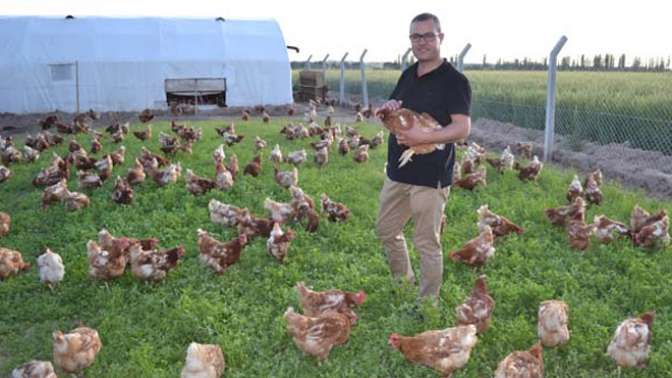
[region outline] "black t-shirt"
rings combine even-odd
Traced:
[[[403,72],[390,98],[402,101],[402,107],[421,113],[425,112],[433,117],[444,127],[452,122],[450,114],[470,115],[471,91],[469,80],[444,59],[443,63],[437,68],[421,77],[417,77],[417,62]],[[400,156],[407,147],[398,144],[395,136],[390,134],[388,142],[388,158],[387,173],[389,178],[394,181],[415,185],[426,186],[435,188],[449,186],[452,182],[452,173],[455,157],[453,143],[446,144],[443,150],[438,149],[429,154],[413,155],[412,160],[402,167],[398,168]]]

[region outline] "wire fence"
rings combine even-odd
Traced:
[[[643,167],[660,170],[672,174],[672,167],[662,167],[660,158],[672,158],[672,72],[651,73],[633,72],[585,72],[557,71],[557,104],[555,110],[555,122],[556,148],[594,153],[590,146],[598,146],[603,150],[612,148],[618,151],[628,150],[645,152]],[[485,118],[514,125],[518,127],[542,133],[545,127],[547,73],[543,71],[505,71],[467,70],[465,74],[472,84],[472,119]],[[376,104],[388,98],[401,74],[401,70],[366,67],[368,93],[372,103]],[[346,97],[352,103],[360,103],[362,95],[360,73],[358,69],[345,70],[344,88]],[[324,70],[330,98],[339,99],[339,70],[332,65]]]

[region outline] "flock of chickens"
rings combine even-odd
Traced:
[[[223,243],[202,229],[196,230],[200,261],[220,275],[240,259],[242,251],[255,237],[265,238],[268,254],[281,263],[287,258],[290,244],[297,234],[286,226],[292,222],[305,223],[306,232],[314,232],[319,228],[320,214],[314,200],[299,187],[299,166],[307,161],[307,151],[299,150],[284,154],[276,144],[269,155],[276,183],[289,191],[292,201],[285,203],[268,198],[263,202],[269,216],[256,216],[246,209],[212,199],[208,205],[211,222],[236,229],[239,236]],[[455,308],[458,326],[439,330],[430,330],[414,336],[389,335],[388,343],[409,361],[427,365],[446,377],[466,365],[479,336],[488,330],[496,301],[489,295],[485,275],[480,275],[465,302]],[[634,244],[649,249],[660,248],[669,244],[667,213],[663,210],[652,215],[638,206],[633,209],[630,228],[603,215],[596,216],[592,224],[585,224],[586,203],[600,205],[602,174],[597,170],[590,173],[583,183],[575,176],[567,192],[568,205],[546,210],[546,215],[553,225],[565,226],[572,248],[587,249],[592,235],[605,244],[620,236],[631,238]],[[288,332],[299,349],[323,361],[334,346],[346,343],[358,318],[353,309],[365,302],[366,292],[346,292],[341,290],[313,291],[300,282],[295,286],[303,314],[289,307],[284,315]],[[112,235],[103,228],[96,239],[86,242],[90,278],[109,281],[123,275],[128,266],[133,276],[142,281],[162,281],[186,253],[183,247],[160,248],[158,238],[140,239]],[[88,195],[68,190],[71,167],[76,167],[79,190],[94,190],[112,176],[114,167],[125,162],[125,146],[96,160],[74,139],[69,142],[67,157],[54,154],[51,163],[33,179],[34,186],[44,186],[41,205],[45,209],[57,201],[73,212],[89,205]],[[352,127],[331,126],[331,108],[322,128],[317,122],[317,104],[313,103],[305,118],[308,126],[298,123],[285,126],[280,132],[289,140],[318,137],[312,144],[315,164],[320,168],[328,163],[330,148],[335,145],[342,156],[354,150],[353,161],[360,163],[368,161],[368,150],[384,143],[382,130],[369,140]],[[563,301],[549,300],[541,303],[538,312],[538,342],[528,350],[512,352],[498,366],[494,377],[543,377],[543,347],[554,347],[569,342],[568,307]],[[483,147],[473,143],[457,146],[465,152],[454,168],[454,186],[470,190],[487,185],[485,161],[501,173],[515,169],[522,181],[535,181],[544,166],[532,152],[532,144],[520,143],[516,146],[519,155],[530,161],[521,166],[508,146],[498,158],[488,158]],[[36,136],[29,135],[21,152],[9,137],[0,139],[0,156],[6,165],[24,161],[35,162],[44,150],[63,142],[63,138],[47,130],[53,126],[62,134],[87,133],[91,135],[91,154],[101,151],[103,134],[90,129],[87,119],[97,119],[97,114],[91,111],[75,118],[73,124],[66,124],[51,116],[42,121],[43,131]],[[122,204],[133,203],[133,187],[142,184],[148,176],[159,186],[175,184],[182,175],[181,165],[144,147],[125,176],[117,175],[111,199]],[[448,255],[452,260],[476,267],[484,265],[495,254],[495,241],[511,233],[523,234],[524,230],[505,217],[494,213],[484,204],[477,210],[479,235]],[[648,312],[639,317],[625,320],[617,328],[607,351],[620,367],[644,367],[648,358],[654,313]],[[227,159],[223,145],[231,146],[245,139],[231,123],[228,127],[215,129],[225,142],[213,151],[214,178],[202,177],[187,169],[185,179],[186,189],[196,196],[215,190],[229,190],[240,179],[238,158],[234,153]],[[53,362],[66,373],[79,373],[92,364],[102,345],[97,331],[83,325],[67,333],[53,332]],[[182,377],[220,377],[226,365],[220,346],[192,343],[188,348]],[[161,132],[158,139],[165,156],[173,156],[178,152],[191,153],[193,145],[201,139],[202,131],[172,121],[172,135]],[[410,125],[431,128],[440,127],[430,116],[401,109],[380,114],[384,125],[392,134]],[[64,278],[65,270],[62,257],[47,248],[37,259],[40,280],[53,289]],[[24,261],[20,252],[0,247],[0,280],[30,268],[31,264]],[[12,377],[56,377],[51,361],[31,361],[14,370]],[[348,208],[323,194],[320,198],[321,211],[332,221],[345,221],[351,216]],[[255,156],[243,169],[242,174],[258,178],[264,165],[261,152],[268,143],[257,136],[254,141]],[[115,123],[106,129],[113,143],[120,143],[131,130],[128,124]],[[400,160],[400,166],[407,164],[415,154],[426,154],[444,146],[422,145],[408,149]],[[0,238],[10,232],[11,216],[0,211]],[[132,134],[141,141],[152,139],[152,128],[149,123],[145,128]],[[7,180],[12,174],[3,164],[0,168],[0,182]],[[142,123],[150,122],[154,116],[147,110],[138,115]],[[264,122],[270,122],[270,115],[261,106],[258,110]],[[368,109],[358,113],[358,121],[374,113]],[[248,120],[252,112],[244,111],[241,119]],[[282,163],[292,166],[289,170],[281,171]]]

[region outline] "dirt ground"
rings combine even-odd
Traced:
[[[601,145],[590,143],[582,143],[579,151],[561,136],[556,136],[556,147],[552,156],[553,163],[562,167],[571,167],[583,172],[599,167],[606,178],[617,181],[627,187],[643,189],[654,197],[672,199],[672,157],[656,152],[638,150],[615,144]],[[520,141],[533,142],[536,155],[543,157],[543,131],[521,128],[512,124],[486,119],[479,119],[474,121],[469,139],[497,152]],[[19,115],[3,113],[0,116],[0,135],[20,135],[26,133],[37,133],[40,129],[38,123],[46,114],[31,114]],[[181,120],[195,120],[224,119],[228,122],[239,118],[242,108],[218,108],[200,111],[194,115],[188,115],[177,117]],[[101,119],[94,122],[94,127],[106,127],[116,119],[122,122],[137,122],[137,112],[101,113]],[[355,122],[355,102],[350,102],[346,107],[335,107],[336,111],[332,117],[336,122],[347,123]],[[287,117],[287,106],[268,108],[270,116]],[[308,108],[307,104],[297,103],[295,107],[297,120],[301,119]],[[169,120],[175,118],[167,111],[155,111],[156,120]],[[69,122],[75,115],[59,112],[60,118]],[[373,107],[381,104],[384,100],[371,100]],[[320,116],[325,115],[325,108],[321,107]]]

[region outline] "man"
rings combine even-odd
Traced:
[[[416,127],[389,137],[388,150],[387,176],[380,194],[380,207],[377,223],[377,232],[387,253],[391,272],[395,279],[405,279],[414,284],[415,279],[403,233],[404,226],[411,217],[414,222],[413,242],[421,258],[421,268],[420,297],[437,300],[443,279],[443,260],[440,239],[440,229],[445,203],[449,194],[455,157],[453,142],[465,138],[469,135],[471,124],[470,115],[471,89],[467,79],[440,56],[440,46],[444,37],[437,16],[424,12],[413,19],[410,26],[410,39],[417,62],[403,72],[390,98],[380,109],[395,110],[404,107],[420,113],[426,112],[436,119],[443,127],[432,131]],[[444,149],[421,155],[413,155],[411,162],[398,169],[398,160],[404,150],[410,146],[427,143],[446,144]]]

